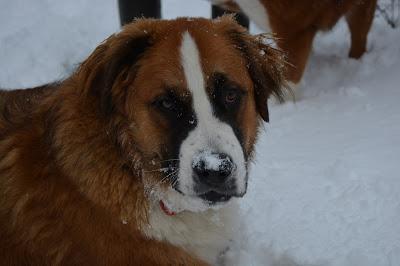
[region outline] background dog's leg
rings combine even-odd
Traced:
[[[311,50],[314,37],[316,33],[316,29],[310,27],[303,31],[298,32],[294,34],[286,34],[282,36],[278,33],[278,42],[279,46],[287,55],[288,62],[290,63],[286,76],[289,81],[295,84],[299,83],[301,79]]]
[[[350,10],[346,16],[346,18],[349,28],[351,36],[351,48],[349,53],[349,57],[357,59],[361,57],[366,50],[367,38],[368,33],[370,29],[374,16],[376,5],[377,0],[365,0],[361,1]]]
[[[160,0],[148,0],[144,1],[126,0],[119,0],[118,3],[119,7],[120,19],[122,26],[133,21],[136,18],[144,17],[149,18],[161,18],[161,5]]]

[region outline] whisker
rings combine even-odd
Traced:
[[[171,185],[173,187],[177,184],[178,180],[178,176],[176,176],[176,177],[173,181]]]
[[[165,180],[169,178],[170,176],[174,175],[179,171],[177,170],[175,171],[174,171],[163,177],[161,180]]]
[[[163,168],[160,168],[152,170],[145,170],[143,171],[147,173],[150,172],[160,172],[167,171],[172,168],[166,167]]]
[[[177,168],[178,167],[169,166],[171,167],[166,167],[150,170],[146,170],[143,172],[163,172],[168,170],[173,169],[173,170]],[[167,159],[169,160],[165,160],[159,161],[160,163],[174,161],[180,161],[180,159]]]
[[[171,182],[169,178],[170,176],[174,176],[177,172],[178,174],[179,169],[178,169],[174,171],[165,176],[160,180],[156,182],[155,183],[150,185],[148,189],[150,190],[157,186],[158,185],[162,183],[169,182]],[[174,179],[176,179],[175,176]]]
[[[166,160],[162,160],[159,162],[163,162],[176,161],[180,161],[180,159],[168,159]]]

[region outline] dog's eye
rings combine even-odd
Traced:
[[[224,98],[225,103],[229,104],[233,104],[234,103],[238,100],[238,96],[239,96],[237,91],[233,90],[229,90],[225,93]]]
[[[156,107],[163,111],[173,112],[177,110],[177,102],[176,98],[171,95],[164,95],[155,100],[153,103]]]
[[[172,99],[165,98],[161,100],[160,105],[162,108],[170,110],[171,109],[173,109],[174,103]]]
[[[222,93],[222,98],[223,102],[227,105],[233,105],[239,102],[241,97],[241,93],[236,89],[228,89]]]

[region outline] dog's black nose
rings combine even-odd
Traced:
[[[221,185],[225,183],[233,171],[234,169],[234,164],[231,158],[227,155],[222,153],[218,153],[202,152],[193,160],[192,167],[194,172],[197,176],[200,182],[212,187]]]

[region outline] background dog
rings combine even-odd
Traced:
[[[367,38],[368,33],[372,24],[377,0],[346,0],[342,1],[336,0],[303,0],[299,1],[283,0],[274,1],[268,0],[211,0],[216,4],[220,5],[228,10],[235,11],[241,10],[246,14],[264,31],[276,34],[278,46],[287,53],[287,60],[292,65],[287,72],[287,79],[294,83],[298,83],[301,79],[312,47],[312,43],[315,36],[318,31],[323,31],[330,30],[342,16],[345,16],[348,24],[351,36],[351,47],[348,56],[357,59],[361,57],[366,50]]]
[[[74,74],[62,82],[28,90],[0,92],[0,260],[5,265],[200,265],[216,262],[218,256],[227,246],[237,220],[234,199],[246,194],[249,164],[261,119],[268,121],[267,100],[272,93],[282,98],[283,66],[280,54],[256,37],[251,36],[228,16],[214,21],[203,19],[180,19],[169,21],[141,20],[127,26],[119,33],[107,38],[82,64]]]

